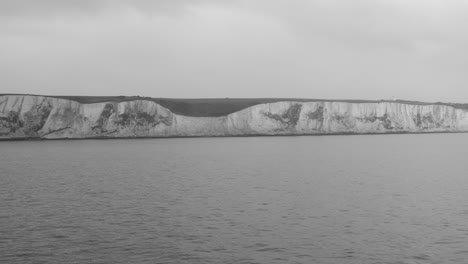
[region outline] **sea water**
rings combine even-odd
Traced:
[[[31,141],[0,142],[0,263],[468,263],[468,134],[420,134],[414,135],[203,138]]]

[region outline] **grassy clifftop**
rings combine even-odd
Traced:
[[[155,102],[169,109],[174,113],[188,116],[205,117],[209,116],[213,117],[218,116],[223,116],[257,104],[270,103],[285,101],[292,101],[311,102],[315,101],[330,102],[368,103],[391,102],[395,102],[407,104],[422,105],[428,105],[432,104],[441,105],[446,105],[461,109],[468,109],[468,104],[436,103],[430,103],[414,101],[399,100],[395,101],[381,100],[336,100],[314,99],[277,98],[227,98],[205,99],[181,99],[157,98],[134,96],[45,96],[49,97],[65,99],[76,101],[85,104],[105,102],[120,102],[138,100],[146,100]],[[14,95],[12,94],[0,94],[0,95]]]

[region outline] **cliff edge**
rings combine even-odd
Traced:
[[[406,101],[384,101],[344,100],[340,101],[293,99],[161,99],[142,97],[69,97],[26,95],[0,95],[0,139],[17,139],[102,138],[147,137],[221,136],[279,135],[350,134],[389,133],[460,132],[468,132],[468,111],[466,105],[460,105],[441,103],[426,103]]]

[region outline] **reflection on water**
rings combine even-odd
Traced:
[[[0,263],[464,263],[468,261],[468,179],[466,175],[466,162],[468,155],[468,134],[433,134],[427,135],[212,138],[9,142],[0,142]]]

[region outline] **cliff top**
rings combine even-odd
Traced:
[[[417,105],[446,105],[461,109],[468,109],[468,104],[450,103],[444,103],[440,102],[432,103],[415,101],[401,100],[349,100],[345,99],[341,100],[313,99],[281,98],[220,98],[190,99],[158,98],[135,96],[56,96],[42,95],[20,94],[0,94],[0,96],[12,95],[33,96],[40,96],[63,99],[72,100],[84,104],[107,102],[121,102],[139,100],[146,100],[155,102],[169,109],[174,113],[183,115],[200,117],[207,116],[221,116],[229,114],[257,104],[270,103],[285,101],[316,102],[338,102],[361,103],[369,103],[392,102]]]

